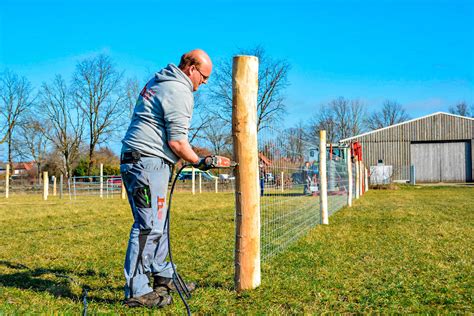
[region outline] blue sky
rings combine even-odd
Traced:
[[[195,2],[187,1],[20,1],[0,0],[0,69],[8,68],[28,78],[35,86],[59,73],[69,78],[77,61],[82,58],[102,52],[109,54],[127,75],[142,78],[171,62],[177,63],[181,53],[196,47],[204,48],[214,60],[229,58],[239,49],[261,44],[273,58],[287,58],[292,66],[289,78],[291,84],[286,91],[288,113],[285,124],[289,125],[308,118],[308,114],[315,113],[319,105],[339,96],[361,99],[371,109],[377,108],[385,99],[395,100],[404,105],[412,118],[438,111],[447,111],[448,107],[461,100],[474,104],[474,0],[348,1],[232,1],[228,0]]]

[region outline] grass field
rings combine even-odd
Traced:
[[[238,295],[233,290],[233,244],[234,240],[233,195],[228,193],[207,193],[197,196],[181,193],[176,196],[172,218],[172,241],[175,260],[182,275],[187,279],[197,281],[199,288],[190,301],[192,311],[200,314],[213,313],[261,314],[343,312],[420,313],[473,313],[474,188],[442,187],[404,187],[400,190],[370,191],[351,208],[344,208],[331,217],[329,226],[317,226],[284,252],[265,262],[262,268],[262,285],[258,289]],[[123,282],[123,261],[131,220],[128,204],[118,199],[83,198],[73,201],[52,199],[46,202],[41,201],[39,196],[17,196],[8,200],[0,199],[0,313],[35,313],[57,311],[61,313],[78,313],[82,312],[81,287],[89,287],[89,313],[138,313],[159,312],[183,314],[185,309],[176,295],[174,305],[164,310],[128,309],[121,305]]]

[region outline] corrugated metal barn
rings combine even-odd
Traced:
[[[381,160],[384,164],[393,166],[393,180],[409,180],[410,170],[410,164],[415,166],[416,182],[469,182],[473,181],[474,168],[473,164],[474,150],[474,119],[441,112],[433,114],[383,128],[342,140],[343,143],[357,141],[362,144],[363,158],[367,166],[375,166]]]

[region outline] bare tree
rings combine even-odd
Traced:
[[[467,117],[474,117],[474,112],[472,112],[474,108],[474,105],[471,105],[470,109],[467,103],[468,102],[462,101],[453,106],[452,105],[449,109],[449,112],[453,114],[454,114]]]
[[[309,149],[306,143],[306,137],[305,128],[302,122],[299,122],[295,127],[288,128],[284,131],[282,139],[285,156],[293,161],[301,160],[305,155],[305,150]]]
[[[332,100],[326,104],[320,106],[319,110],[313,117],[310,123],[310,134],[313,139],[319,139],[319,130],[326,129],[327,138],[329,142],[333,143],[339,140],[356,135],[364,130],[363,121],[363,117],[365,114],[365,106],[358,100],[350,100],[340,96],[339,98]]]
[[[89,142],[88,156],[89,160],[88,165],[88,173],[90,173],[93,163],[94,150],[96,146],[106,141],[113,133],[115,129],[123,124],[123,117],[127,110],[126,105],[127,97],[121,85],[123,74],[117,71],[110,58],[104,55],[98,55],[97,57],[89,58],[78,63],[73,78],[73,82],[74,98],[78,107],[83,111],[87,125]]]
[[[259,81],[257,105],[257,126],[259,131],[269,126],[280,119],[285,110],[283,90],[288,86],[288,74],[290,67],[289,61],[282,59],[277,60],[268,56],[265,51],[260,45],[256,47],[248,50],[240,50],[238,54],[252,55],[259,58]],[[229,124],[231,123],[232,100],[232,63],[229,59],[216,64],[215,70],[212,76],[212,81],[209,86],[210,91],[209,96],[213,104],[209,111]]]
[[[223,121],[216,117],[210,117],[208,124],[205,124],[203,128],[203,136],[210,145],[213,152],[214,153],[219,155],[220,154],[231,151],[232,137],[230,129]]]
[[[79,149],[82,139],[84,123],[84,116],[83,111],[76,107],[73,98],[72,93],[65,82],[60,75],[57,75],[53,81],[49,84],[43,83],[41,90],[41,100],[39,105],[40,111],[45,118],[49,123],[50,132],[44,133],[54,146],[57,151],[62,154],[63,166],[63,171],[68,178],[71,174],[72,170],[72,163],[79,157]]]
[[[17,154],[24,159],[32,159],[35,163],[37,167],[37,178],[39,182],[41,178],[41,167],[47,156],[48,144],[49,142],[46,136],[49,132],[48,124],[34,117],[29,116],[19,126],[18,132],[14,140],[14,147]]]
[[[140,86],[139,82],[137,78],[128,78],[125,85],[126,87],[126,98],[129,110],[129,117],[132,117],[138,96],[140,92]]]
[[[382,108],[378,111],[373,112],[366,120],[367,127],[372,130],[381,128],[403,122],[410,118],[403,106],[396,102],[397,101],[385,100],[383,104]]]
[[[0,144],[7,142],[8,158],[8,163],[12,165],[13,138],[15,129],[34,101],[32,95],[32,88],[30,83],[25,77],[21,77],[14,73],[8,70],[7,70],[0,75],[0,96],[1,100],[0,107],[0,114],[3,120],[0,126],[0,135],[3,134],[0,140]]]

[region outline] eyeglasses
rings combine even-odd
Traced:
[[[203,82],[206,83],[207,83],[207,81],[209,78],[209,76],[205,76],[195,65],[195,69],[199,72],[203,79]]]

